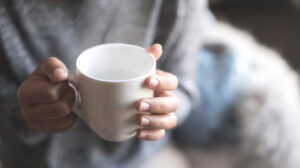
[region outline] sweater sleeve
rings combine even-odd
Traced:
[[[35,131],[31,130],[28,126],[22,115],[17,99],[17,91],[19,86],[22,82],[34,68],[35,66],[28,56],[26,49],[25,49],[18,31],[14,25],[10,14],[11,14],[13,9],[11,6],[10,1],[0,1],[0,13],[1,17],[0,22],[0,141],[2,145],[0,146],[0,150],[2,153],[4,149],[3,146],[8,149],[8,143],[11,144],[10,142],[14,142],[25,145],[34,145],[38,144],[47,137],[45,134]]]
[[[11,81],[7,78],[4,77],[6,76],[1,75],[0,78],[0,83],[1,87],[0,90],[1,96],[0,94],[1,99],[0,104],[0,139],[2,139],[4,144],[7,140],[11,140],[11,138],[15,139],[16,141],[26,145],[34,145],[39,143],[47,137],[47,135],[43,133],[36,131],[33,130],[28,127],[26,122],[22,115],[16,96],[18,84]]]
[[[4,52],[1,52],[0,61],[0,138],[5,144],[6,140],[11,141],[13,137],[13,139],[17,142],[28,145],[33,145],[37,144],[46,138],[46,134],[32,130],[28,127],[26,122],[22,115],[17,99],[17,90],[20,83],[14,76],[13,72],[11,71],[8,63],[5,58]]]
[[[177,1],[177,3],[170,3],[166,1],[163,7],[158,26],[159,26],[159,30],[156,36],[155,42],[163,44],[164,52],[163,56],[158,62],[159,68],[165,71],[173,73],[178,77],[179,81],[178,89],[174,93],[179,99],[180,103],[179,108],[176,113],[179,120],[179,125],[185,120],[191,108],[193,100],[197,95],[195,83],[195,77],[197,62],[196,56],[201,44],[201,20],[197,20],[200,18],[206,13],[204,1]],[[171,15],[177,15],[174,20],[170,19]],[[168,9],[177,9],[176,14],[174,10],[170,10]]]
[[[14,77],[9,68],[8,64],[5,60],[5,56],[0,53],[0,161],[8,167],[19,167],[18,163],[25,164],[23,163],[28,163],[28,165],[40,165],[45,159],[44,153],[47,149],[47,145],[49,136],[41,132],[35,131],[29,128],[25,120],[22,115],[17,99],[17,91],[19,83]],[[32,162],[32,158],[36,158],[36,161]],[[15,161],[17,158],[18,162]]]

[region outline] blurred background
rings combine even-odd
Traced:
[[[282,56],[286,58],[293,68],[299,70],[300,68],[300,0],[210,0],[210,7],[211,9],[218,19],[229,23],[237,27],[247,31],[254,36],[258,41],[271,48],[279,52]]]
[[[218,20],[229,23],[231,25],[247,32],[254,36],[260,43],[279,52],[287,61],[291,66],[299,72],[300,68],[300,0],[210,0],[210,8]],[[159,156],[149,160],[153,164],[142,166],[142,168],[161,167],[184,168],[231,168],[236,167],[235,163],[239,160],[239,156],[238,149],[233,146],[224,145],[221,144],[216,146],[203,149],[195,149],[179,148],[175,145],[170,145],[169,147],[159,154]],[[154,162],[158,165],[153,165]]]

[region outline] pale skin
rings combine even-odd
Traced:
[[[52,134],[65,132],[75,127],[78,121],[78,118],[71,110],[75,102],[75,89],[66,82],[68,75],[68,71],[66,67],[58,58],[50,57],[45,60],[21,85],[18,92],[18,99],[21,106],[22,113],[29,127],[35,130],[41,131],[48,134]],[[151,76],[146,79],[145,84],[148,88],[153,89],[155,94],[153,98],[145,98],[137,101],[136,106],[139,111],[148,113],[141,113],[138,117],[137,122],[144,128],[137,131],[137,137],[141,139],[154,141],[163,138],[165,134],[165,130],[175,128],[178,119],[174,113],[177,109],[179,104],[178,98],[171,92],[177,88],[178,81],[176,76],[170,73],[159,70],[157,70],[155,75]],[[154,44],[147,50],[155,56],[157,61],[162,54],[162,48],[160,44]]]

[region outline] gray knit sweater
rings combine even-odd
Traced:
[[[180,121],[184,120],[190,108],[194,93],[194,85],[195,53],[199,47],[201,36],[201,18],[205,11],[206,2],[202,0],[62,0],[56,4],[47,0],[0,0],[0,160],[7,168],[47,168],[103,168],[128,167],[133,168],[152,155],[168,141],[168,136],[162,140],[155,142],[142,141],[134,138],[126,142],[118,143],[107,142],[100,138],[89,129],[84,122],[80,121],[78,126],[72,130],[65,133],[50,136],[31,130],[26,124],[21,114],[16,98],[17,88],[37,66],[46,58],[50,56],[56,56],[64,62],[72,73],[74,73],[76,55],[85,49],[97,44],[112,42],[124,42],[146,47],[156,42],[163,44],[164,48],[164,55],[158,62],[158,68],[171,72],[178,76],[180,82],[179,87],[175,92],[181,101],[180,107],[177,113]]]

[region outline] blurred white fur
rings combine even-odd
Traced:
[[[291,69],[289,65],[282,59],[278,53],[259,44],[248,34],[223,23],[217,23],[217,25],[212,27],[207,33],[207,37],[206,41],[221,42],[226,44],[235,50],[239,57],[244,57],[248,71],[247,77],[237,105],[237,110],[240,121],[241,127],[242,140],[240,148],[241,156],[242,160],[238,167],[246,168],[299,168],[300,164],[300,110],[299,79],[297,73]]]

